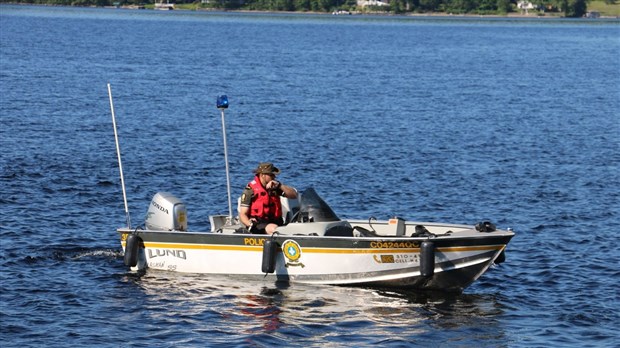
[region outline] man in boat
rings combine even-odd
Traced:
[[[293,199],[297,198],[297,190],[274,179],[281,171],[270,162],[259,163],[259,165],[254,171],[255,175],[254,179],[248,183],[243,192],[241,198],[239,216],[240,222],[250,229],[250,233],[273,234],[277,227],[283,225],[282,208],[280,198],[282,196]]]

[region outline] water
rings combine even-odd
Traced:
[[[618,347],[619,269],[620,177],[620,23],[616,20],[526,20],[463,18],[427,18],[167,12],[0,5],[1,172],[0,338],[3,347],[72,346],[372,346],[545,346]],[[125,221],[106,83],[112,83],[131,216],[138,225],[154,192],[170,191],[187,202],[190,229],[208,230],[208,214],[228,213],[220,116],[215,106],[216,95],[227,94],[232,104],[226,114],[232,187],[238,195],[258,161],[274,161],[282,170],[281,180],[302,190],[312,185],[342,218],[392,217],[471,224],[486,218],[518,232],[508,248],[506,263],[492,269],[461,295],[407,293],[348,287],[287,285],[151,271],[139,277],[125,269],[115,229]]]

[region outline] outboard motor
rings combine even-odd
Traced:
[[[181,200],[169,193],[163,192],[157,192],[154,196],[149,206],[145,220],[145,227],[149,230],[162,230],[169,231],[173,230],[182,231],[187,231],[187,214],[185,205]]]

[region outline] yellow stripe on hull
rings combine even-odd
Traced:
[[[247,251],[262,252],[263,246],[249,246],[227,245],[198,244],[180,243],[156,243],[144,242],[145,248],[178,249],[209,250],[232,251]],[[375,254],[398,253],[419,253],[420,248],[395,248],[389,249],[385,248],[368,248],[364,249],[346,248],[327,248],[301,247],[305,253],[340,254]],[[502,250],[507,246],[503,245],[493,245],[489,246],[474,246],[452,247],[440,247],[435,250],[439,252],[454,252]],[[121,246],[125,247],[125,242],[123,241]]]

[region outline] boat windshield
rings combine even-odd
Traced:
[[[307,216],[309,221],[320,222],[341,221],[338,217],[325,201],[323,200],[313,188],[308,188],[301,194],[299,211],[302,216]]]

